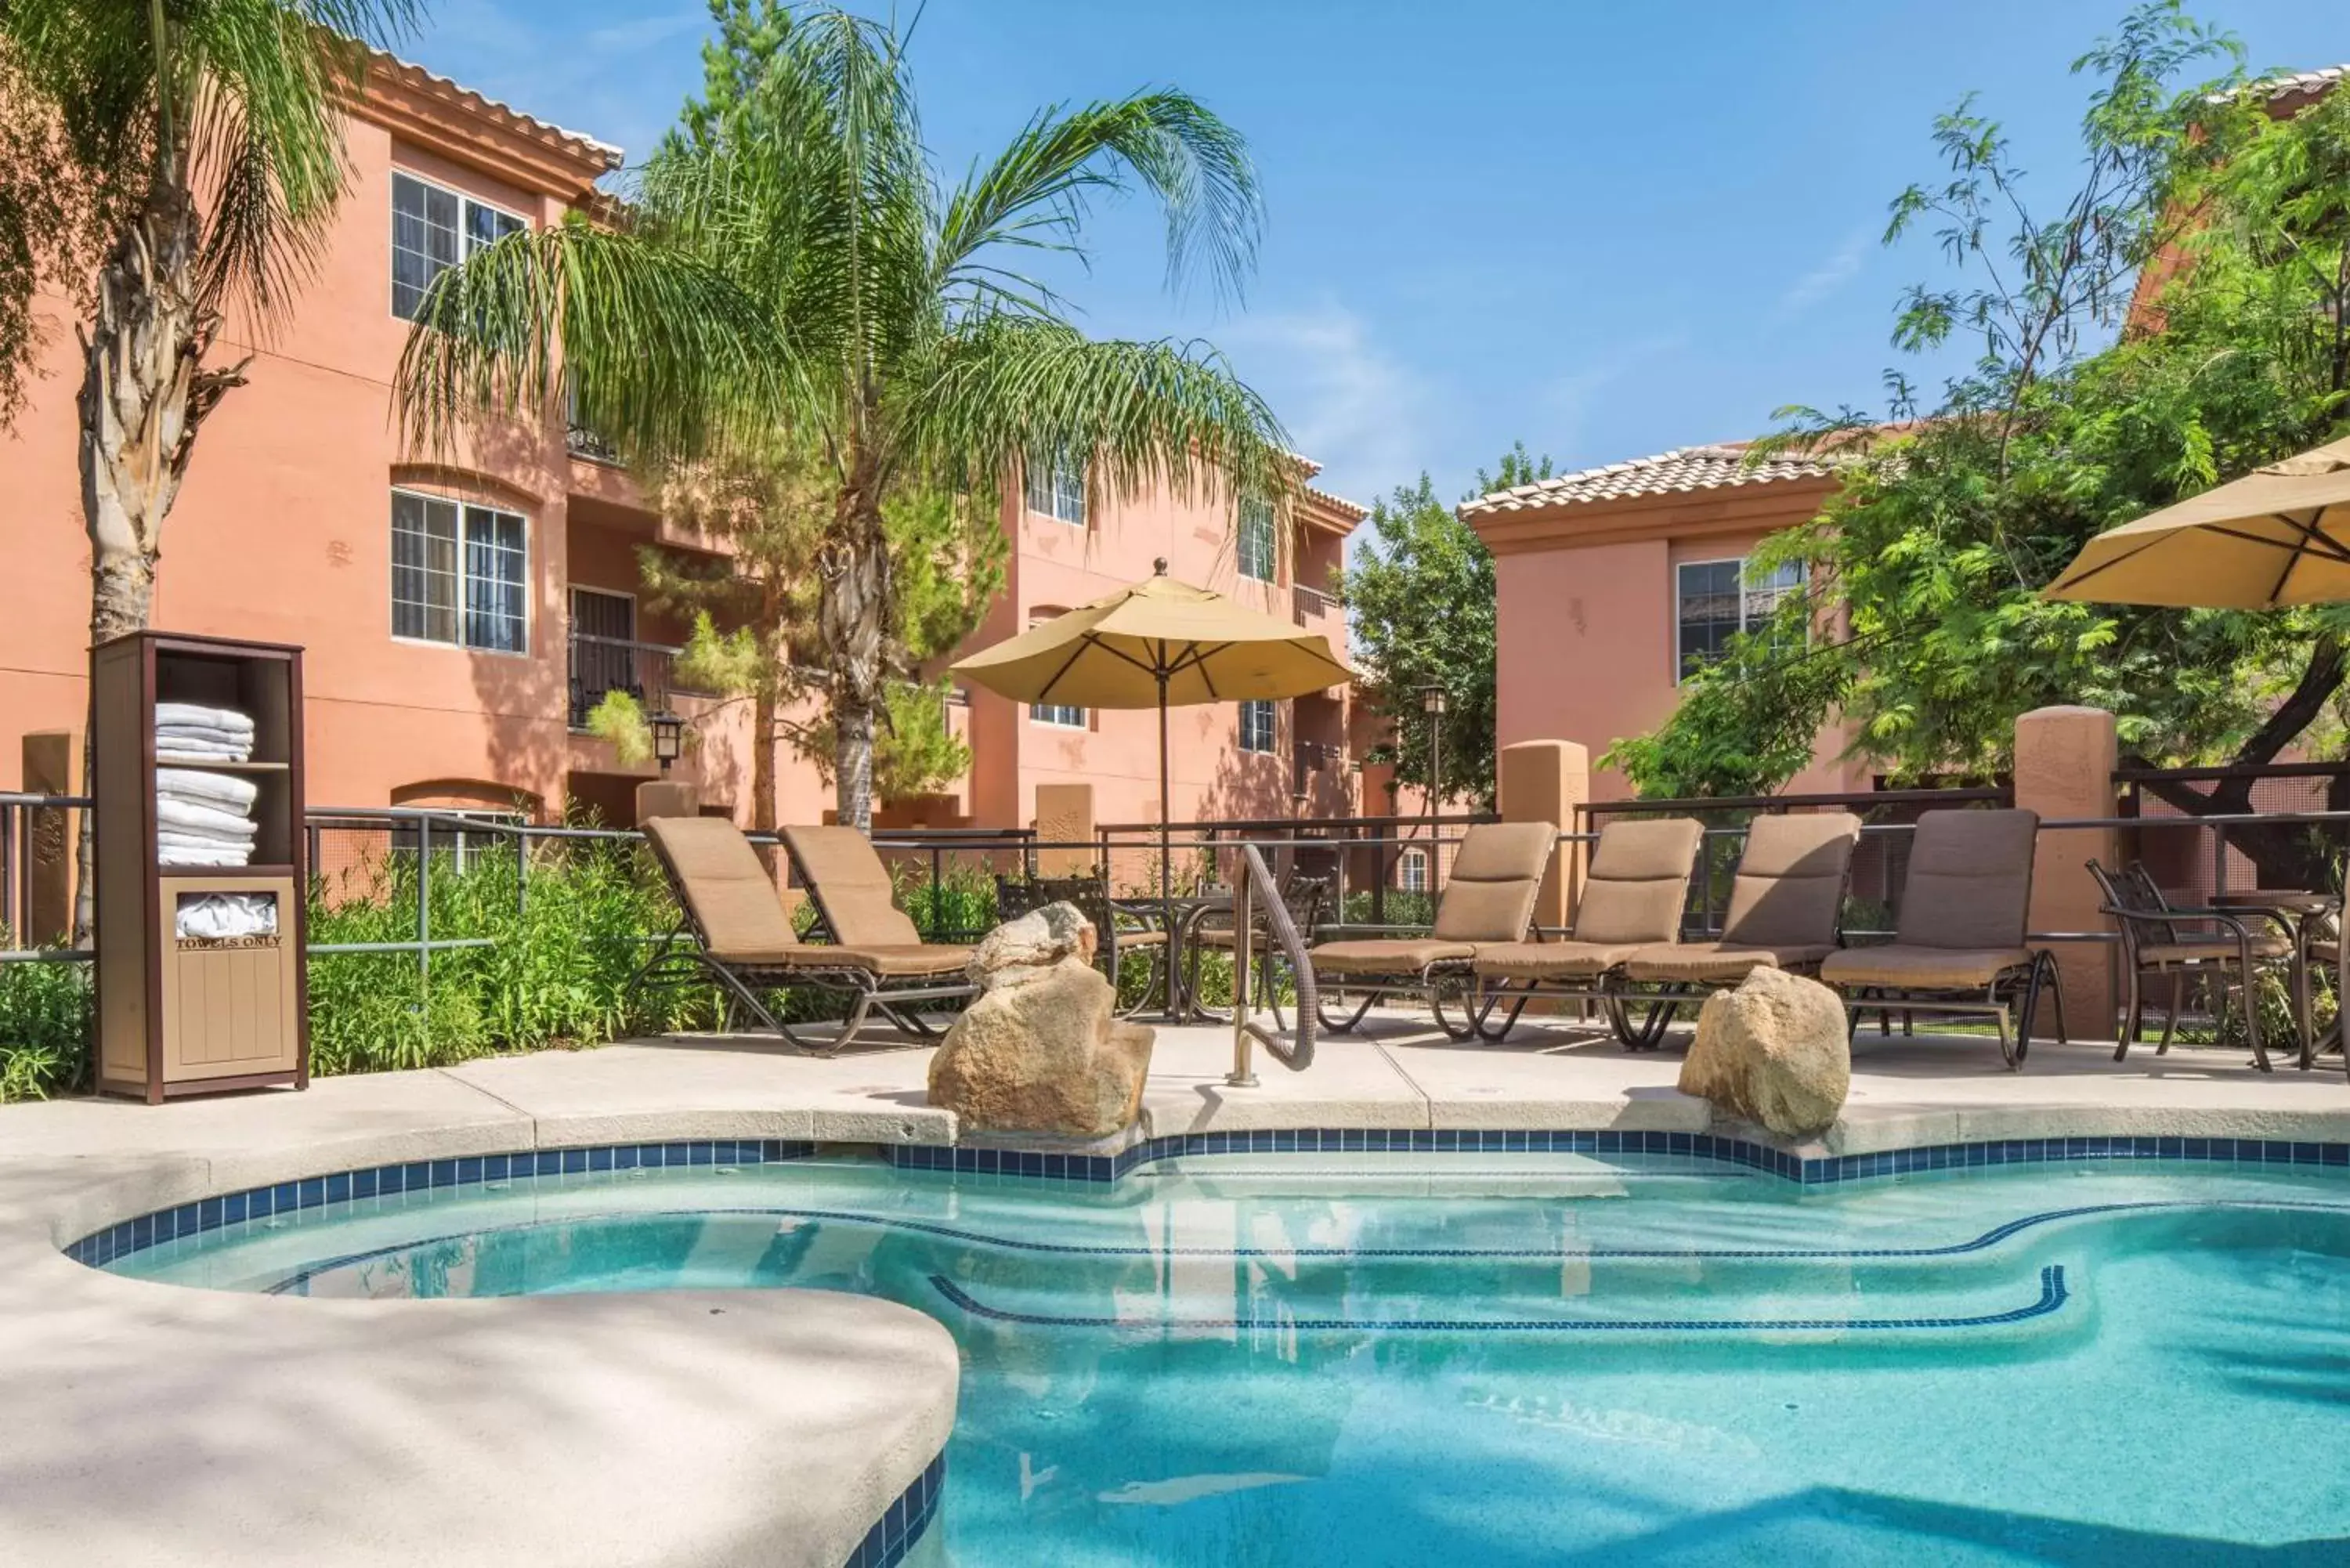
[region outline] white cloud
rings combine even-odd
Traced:
[[[1287,429],[1295,450],[1325,465],[1317,484],[1367,504],[1396,485],[1414,483],[1437,446],[1426,379],[1378,343],[1367,321],[1334,299],[1307,310],[1250,315],[1222,326],[1215,334],[1246,379],[1264,394]]]
[[[1798,316],[1836,294],[1859,274],[1872,236],[1867,227],[1853,230],[1829,256],[1793,283],[1780,296],[1772,312],[1772,321],[1782,322]]]

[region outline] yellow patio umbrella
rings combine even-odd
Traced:
[[[2267,608],[2350,600],[2350,438],[2259,468],[2243,477],[2094,537],[2044,592],[2054,599],[2195,607]]]
[[[1162,557],[1153,576],[962,659],[951,670],[1013,700],[1098,708],[1159,710],[1162,895],[1169,890],[1170,797],[1167,712],[1171,706],[1247,700],[1273,701],[1302,696],[1353,680],[1355,673],[1334,655],[1324,637],[1215,593],[1170,577]]]

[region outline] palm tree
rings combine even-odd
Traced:
[[[371,42],[401,34],[416,16],[414,0],[9,0],[0,13],[0,423],[19,413],[42,334],[32,306],[36,287],[62,287],[75,298],[83,369],[78,400],[83,517],[91,549],[93,645],[149,624],[164,522],[185,479],[200,428],[228,391],[244,383],[244,361],[220,363],[212,355],[231,310],[259,336],[282,324],[292,296],[318,258],[348,177],[341,104],[356,88]],[[90,927],[92,814],[83,813],[77,929]]]
[[[834,774],[839,820],[870,826],[873,732],[887,678],[902,660],[882,504],[912,486],[990,493],[1025,463],[1083,471],[1095,494],[1117,500],[1161,485],[1179,495],[1285,501],[1300,479],[1272,412],[1212,349],[1198,343],[1095,341],[1076,329],[1053,289],[1010,265],[1021,251],[1078,252],[1087,200],[1139,182],[1165,211],[1170,286],[1198,275],[1232,296],[1253,264],[1262,205],[1242,139],[1190,95],[1170,89],[1037,113],[1003,151],[946,191],[922,150],[901,35],[841,11],[790,12],[772,0],[712,5],[731,49],[712,52],[712,89],[648,161],[608,226],[579,222],[502,241],[442,277],[411,336],[399,380],[409,438],[441,446],[483,419],[544,418],[569,393],[586,420],[638,462],[691,461],[785,426],[820,451],[832,494],[821,527],[817,627],[836,744]]]
[[[341,103],[355,88],[369,46],[404,31],[417,15],[413,0],[15,0],[0,8],[0,90],[9,107],[0,166],[0,415],[16,413],[38,337],[29,306],[36,284],[73,288],[88,314],[77,327],[82,349],[79,458],[85,522],[92,549],[92,642],[145,627],[151,609],[162,525],[186,474],[201,424],[243,377],[244,363],[208,362],[230,310],[238,310],[258,334],[282,323],[291,297],[317,260],[347,180]]]

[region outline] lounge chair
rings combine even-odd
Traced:
[[[2223,1009],[2231,981],[2242,999],[2249,1043],[2261,1071],[2272,1069],[2261,1035],[2257,995],[2262,970],[2281,970],[2297,1002],[2305,981],[2292,928],[2281,912],[2250,906],[2229,909],[2180,908],[2170,904],[2140,863],[2118,877],[2092,857],[2085,865],[2106,900],[2100,911],[2117,921],[2122,940],[2122,969],[2127,981],[2124,1021],[2114,1058],[2119,1062],[2138,1040],[2149,978],[2168,982],[2164,1028],[2157,1054],[2168,1051],[2188,986],[2210,980],[2218,985],[2214,1012]],[[2253,929],[2255,922],[2272,923],[2282,929]]]
[[[1607,981],[1612,971],[1638,953],[1677,943],[1692,874],[1703,835],[1702,824],[1689,817],[1614,821],[1601,830],[1586,875],[1569,938],[1559,941],[1515,941],[1485,947],[1471,964],[1482,994],[1474,1015],[1479,1034],[1491,1042],[1504,1039],[1529,1002],[1537,996],[1605,1003],[1618,1036],[1634,1044],[1635,1036]],[[1510,1012],[1497,1029],[1487,1023],[1495,1009],[1506,1001]]]
[[[2060,978],[2052,953],[2026,945],[2028,909],[2039,817],[2030,810],[1941,809],[1921,813],[1915,830],[1895,940],[1889,944],[1840,950],[1822,962],[1819,978],[1845,993],[1853,1029],[1863,1012],[1877,1011],[1887,1033],[1891,1013],[1988,1016],[1996,1022],[2002,1057],[2012,1070],[2023,1064],[2043,990],[2056,989],[2058,1039],[2064,1041]],[[2010,1013],[2020,1002],[2021,1012],[2012,1034]]]
[[[1850,812],[1762,815],[1750,821],[1719,940],[1672,943],[1643,949],[1627,959],[1617,971],[1627,1006],[1655,997],[1638,1044],[1653,1047],[1659,1041],[1681,998],[1698,990],[1737,985],[1756,967],[1770,967],[1811,975],[1838,949],[1841,911],[1862,821]]]
[[[715,817],[660,817],[646,822],[645,834],[682,911],[680,924],[637,977],[640,982],[672,983],[685,973],[706,974],[762,1024],[803,1051],[827,1054],[851,1043],[873,1011],[902,1029],[927,1039],[938,1033],[910,1004],[966,999],[978,989],[962,973],[971,949],[922,943],[910,920],[888,901],[886,871],[861,836],[846,829],[790,830],[785,836],[816,834],[806,858],[794,842],[793,854],[835,941],[816,944],[799,938],[756,851],[733,823]],[[782,1022],[759,996],[760,991],[785,987],[843,992],[851,999],[851,1011],[838,1035],[826,1042],[806,1041]],[[846,833],[865,848],[862,857],[830,836]],[[877,907],[871,877],[878,872],[884,891]],[[692,948],[679,942],[691,933]]]
[[[1544,869],[1558,843],[1558,829],[1549,823],[1477,824],[1464,834],[1440,899],[1432,932],[1426,938],[1345,940],[1315,945],[1305,954],[1323,997],[1338,989],[1363,993],[1362,1004],[1342,1023],[1323,1013],[1323,1026],[1336,1033],[1351,1033],[1381,996],[1415,993],[1428,998],[1439,1026],[1455,1040],[1471,1038],[1475,1024],[1466,1013],[1458,1027],[1445,1016],[1441,992],[1450,984],[1471,982],[1471,964],[1483,947],[1522,941],[1527,931]]]

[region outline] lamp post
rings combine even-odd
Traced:
[[[671,711],[661,711],[649,716],[647,722],[651,733],[653,752],[662,774],[666,775],[681,753],[683,721]]]
[[[1441,735],[1447,705],[1447,691],[1441,685],[1430,684],[1420,688],[1421,706],[1430,726],[1430,771],[1427,794],[1432,834],[1440,810],[1441,770]]]

